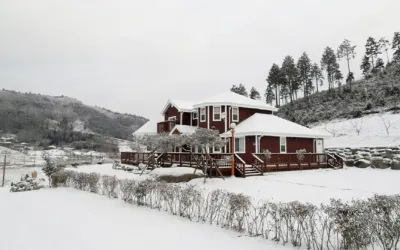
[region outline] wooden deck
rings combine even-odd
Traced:
[[[342,159],[336,155],[326,154],[322,154],[306,153],[301,160],[296,153],[289,153],[281,154],[273,153],[269,159],[265,159],[264,154],[252,154],[253,162],[247,163],[236,154],[234,155],[235,159],[235,175],[241,177],[261,175],[265,172],[280,171],[300,170],[324,168],[339,168],[343,167],[343,159]],[[197,168],[199,161],[204,161],[201,154],[186,152],[170,152],[166,153],[156,153],[156,162],[159,167],[170,167],[174,165]],[[231,175],[231,154],[227,153],[210,153],[211,161],[211,166],[207,168],[208,174],[215,176],[222,175],[227,176]],[[150,155],[148,152],[121,152],[121,163],[134,165],[147,163]]]

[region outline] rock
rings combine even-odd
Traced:
[[[346,159],[345,164],[345,165],[349,167],[354,166],[355,161],[351,159]]]
[[[372,157],[371,163],[373,168],[383,169],[390,168],[391,166],[392,160],[386,158],[378,157],[374,157],[373,159]]]
[[[371,164],[371,162],[367,160],[363,159],[359,159],[361,160],[356,161],[354,164],[355,167],[360,168],[366,168],[370,166]]]
[[[392,163],[391,169],[394,170],[400,170],[400,161],[398,160],[393,160]]]

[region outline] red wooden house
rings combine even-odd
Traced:
[[[150,121],[133,134],[140,135],[148,133],[192,134],[199,127],[218,130],[221,137],[232,138],[231,124],[235,124],[234,134],[234,153],[238,163],[242,163],[242,167],[237,171],[247,172],[255,170],[249,168],[254,168],[259,172],[267,170],[288,170],[292,169],[322,167],[329,165],[324,150],[323,138],[327,135],[273,115],[278,109],[261,101],[255,100],[229,91],[198,102],[192,102],[173,100],[168,100],[162,111],[163,121],[158,122],[156,126],[154,121]],[[218,158],[231,153],[231,138],[225,148],[217,148],[209,149],[213,157]],[[296,153],[300,148],[307,151],[301,161]],[[267,160],[262,153],[267,149],[273,154]]]

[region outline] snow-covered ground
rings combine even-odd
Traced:
[[[46,153],[52,159],[56,161],[71,162],[95,162],[104,160],[108,160],[107,154],[99,152],[93,151],[85,151],[69,149],[65,148],[65,149],[36,150],[18,151],[0,146],[0,150],[1,166],[3,163],[3,158],[5,153],[7,155],[6,166],[9,167],[36,166],[40,166],[44,164],[43,154]]]
[[[333,136],[324,140],[325,146],[327,148],[337,148],[349,147],[353,148],[358,147],[375,147],[396,146],[400,146],[400,114],[385,113],[381,115],[377,114],[370,115],[360,118],[345,120],[338,120],[327,123],[316,125],[312,128],[324,132],[328,132]],[[390,127],[388,129],[389,135],[387,132],[386,127]],[[359,130],[359,136],[357,131],[357,130]]]
[[[348,201],[352,199],[372,197],[375,194],[400,194],[400,171],[369,169],[346,168],[339,170],[312,170],[270,173],[257,177],[240,178],[210,179],[204,184],[202,179],[194,179],[188,183],[210,191],[217,189],[224,189],[232,192],[245,194],[257,199],[263,199],[286,202],[297,200],[303,202],[309,202],[318,205],[322,203],[329,203],[331,198],[341,199]]]
[[[317,204],[329,202],[331,198],[339,198],[345,200],[370,197],[376,194],[400,194],[400,171],[372,169],[346,168],[337,170],[327,169],[283,172],[267,173],[264,176],[243,178],[233,178],[229,177],[224,180],[219,178],[207,179],[205,185],[203,178],[193,180],[187,183],[209,191],[217,189],[224,189],[232,192],[245,194],[257,199],[265,199],[279,201],[292,201],[297,200]],[[172,175],[193,173],[193,169],[187,168],[173,168],[157,169],[149,174],[138,175],[120,170],[116,170],[112,169],[112,164],[105,164],[101,165],[93,165],[81,166],[76,169],[72,168],[70,169],[88,173],[95,172],[104,175],[114,175],[121,179],[133,179],[139,181],[147,179],[160,174],[167,175]]]
[[[223,189],[232,192],[248,195],[257,200],[270,200],[287,202],[297,200],[303,202],[309,202],[318,205],[322,203],[329,203],[331,198],[341,199],[347,201],[354,199],[371,197],[375,194],[384,194],[389,195],[396,194],[400,194],[400,171],[373,169],[363,169],[346,167],[342,169],[337,170],[327,169],[269,173],[262,176],[243,178],[234,178],[228,177],[224,180],[219,178],[207,179],[205,184],[203,178],[193,180],[187,183],[182,183],[179,185],[194,185],[200,189],[205,189],[206,192],[218,189]],[[112,164],[104,164],[100,165],[87,165],[67,169],[81,172],[90,173],[94,172],[103,175],[115,176],[120,179],[132,179],[138,181],[142,181],[150,178],[151,179],[158,175],[173,175],[193,173],[193,169],[187,168],[172,168],[158,169],[152,172],[141,175],[119,170],[112,169]],[[15,181],[19,180],[21,175],[32,172],[34,168],[17,168],[7,170],[6,175],[8,181]],[[40,168],[35,169],[39,174],[39,178],[44,176]]]
[[[0,214],[7,215],[2,217],[0,231],[1,245],[1,249],[14,250],[30,249],[53,250],[86,250],[90,249],[105,250],[144,249],[148,250],[157,249],[172,250],[187,249],[197,250],[212,249],[290,249],[276,244],[271,241],[257,238],[242,237],[237,233],[206,224],[196,223],[160,212],[127,204],[119,200],[111,200],[103,196],[75,190],[60,188],[18,193],[10,193],[6,190],[0,188]]]

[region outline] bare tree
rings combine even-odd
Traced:
[[[358,119],[350,121],[351,124],[353,128],[356,132],[358,136],[359,136],[362,129],[363,121],[363,119],[361,118],[359,119]]]
[[[331,128],[328,128],[326,122],[324,126],[324,127],[327,132],[331,134],[332,134],[333,137],[336,137],[337,133],[336,129],[335,128],[335,124],[333,124]]]
[[[392,124],[391,120],[389,120],[385,119],[382,115],[382,113],[380,113],[379,116],[385,128],[387,135],[391,134],[390,133],[390,131],[389,130]]]

